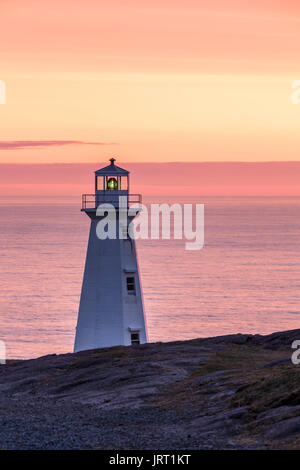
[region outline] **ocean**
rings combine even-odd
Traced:
[[[185,251],[185,240],[138,240],[137,247],[149,338],[150,342],[179,340],[235,333],[266,333],[300,327],[300,198],[248,197],[146,197],[145,202],[205,204],[205,247],[198,251]],[[0,198],[0,340],[6,341],[7,358],[30,358],[48,354],[72,352],[89,229],[89,218],[80,211],[80,198]]]

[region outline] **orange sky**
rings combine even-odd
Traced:
[[[118,162],[142,161],[235,161],[298,160],[300,144],[300,107],[291,103],[291,82],[300,78],[299,46],[300,42],[300,1],[232,0],[213,1],[189,0],[111,0],[0,0],[0,79],[7,83],[7,105],[0,105],[0,162],[44,163],[51,162],[103,162],[111,154],[118,154]]]

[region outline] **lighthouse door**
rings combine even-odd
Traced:
[[[139,331],[132,331],[131,334],[131,345],[140,344],[140,338]]]

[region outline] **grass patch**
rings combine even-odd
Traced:
[[[252,404],[251,400],[253,399],[264,401],[264,396],[258,397],[256,387],[262,385],[267,378],[273,377],[275,370],[287,367],[282,365],[263,369],[261,368],[264,364],[287,357],[291,352],[284,350],[269,350],[265,349],[261,346],[229,344],[229,345],[220,350],[211,353],[208,361],[201,362],[196,370],[186,378],[170,385],[161,387],[159,398],[156,400],[156,404],[163,407],[175,407],[184,405],[188,403],[195,403],[202,400],[212,393],[220,392],[226,388],[226,382],[229,381],[239,390],[231,401],[228,406],[234,407]],[[215,375],[210,378],[202,385],[197,384],[197,379],[201,378],[222,370],[225,374]],[[268,392],[268,384],[261,392],[267,396]],[[282,391],[278,391],[278,399],[281,392]],[[250,391],[253,386],[253,395]],[[281,374],[279,372],[278,381]]]
[[[255,415],[264,411],[282,406],[293,406],[300,405],[300,371],[294,364],[279,364],[276,366],[260,370],[256,376],[256,380],[252,377],[246,377],[244,383],[237,391],[231,402],[231,406],[248,406],[250,412]]]

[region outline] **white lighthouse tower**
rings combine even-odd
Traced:
[[[141,195],[129,195],[129,172],[115,165],[115,159],[111,157],[109,165],[95,172],[95,194],[83,196],[82,210],[91,218],[90,232],[88,244],[75,339],[74,352],[96,348],[143,343],[147,342],[147,336],[144,315],[143,302],[136,253],[135,242],[128,234],[128,226],[135,216],[127,216],[128,204],[132,202],[141,202]],[[100,239],[96,234],[97,223],[105,217],[97,214],[97,206],[110,203],[115,209],[116,219],[116,238],[110,238]],[[119,220],[121,216],[124,221],[124,214],[126,210],[125,226],[119,230]],[[119,201],[125,202],[125,207]]]

